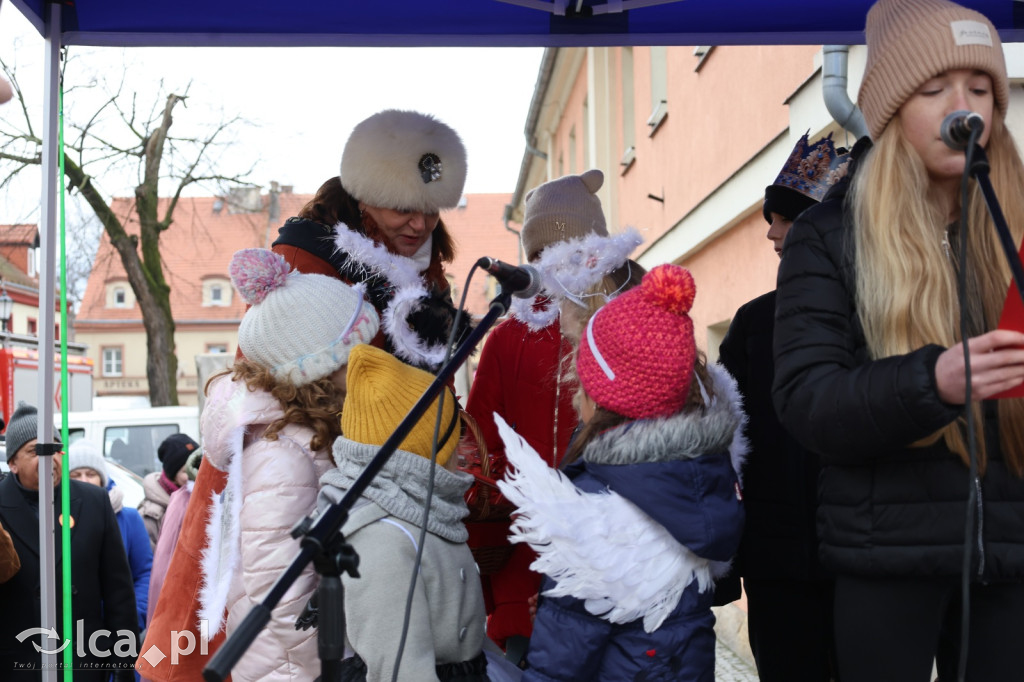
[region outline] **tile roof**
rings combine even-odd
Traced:
[[[179,200],[172,225],[161,234],[160,241],[165,276],[171,289],[171,306],[176,323],[202,320],[232,322],[240,319],[244,312],[244,302],[235,294],[227,307],[202,306],[202,281],[211,276],[226,278],[231,257],[240,248],[269,246],[285,218],[295,214],[313,195],[280,193],[280,218],[271,222],[265,207],[261,212],[231,212],[224,201],[213,197],[187,197]],[[475,260],[484,255],[518,264],[518,242],[516,236],[504,229],[502,216],[512,194],[472,194],[466,196],[464,207],[445,212],[442,216],[456,240],[457,258],[449,270],[458,292],[462,291],[465,277]],[[76,327],[83,331],[99,321],[142,322],[138,305],[129,308],[106,308],[106,285],[113,281],[128,281],[118,255],[104,231],[76,320]],[[466,305],[474,315],[483,315],[487,306],[486,276],[476,273]],[[129,234],[139,234],[139,227],[134,210],[134,198],[116,198],[112,204],[113,211],[121,217]],[[168,199],[160,199],[159,212],[164,212]]]

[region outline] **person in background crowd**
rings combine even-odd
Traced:
[[[106,490],[74,480],[69,481],[72,603],[71,608],[77,632],[83,637],[82,645],[74,647],[75,682],[105,682],[112,673],[117,680],[134,680],[131,664],[135,656],[119,645],[125,632],[135,636],[139,630],[132,577],[118,525]],[[25,631],[40,627],[41,597],[39,554],[39,461],[36,453],[37,409],[21,402],[11,417],[6,430],[7,461],[11,474],[0,482],[0,524],[9,531],[22,568],[6,582],[0,584],[0,603],[4,615],[0,620],[0,668],[5,678],[15,679],[19,667],[31,666],[34,673],[24,673],[25,680],[39,674],[41,655],[38,647],[59,646],[62,636],[63,591],[61,587],[62,541],[62,496],[60,486],[62,466],[59,454],[51,456],[54,482],[55,582],[50,591],[56,598],[56,621],[57,639],[17,636]],[[59,435],[54,433],[54,443],[59,443]]]
[[[9,533],[0,525],[0,583],[6,582],[20,570],[20,561]],[[0,482],[6,477],[6,473],[0,471]],[[2,418],[0,420],[0,429],[4,426]],[[5,101],[0,95],[0,103]],[[8,99],[10,95],[8,92]]]
[[[501,424],[510,470],[500,488],[519,508],[513,531],[514,542],[528,542],[540,556],[534,566],[545,574],[523,680],[664,680],[709,682],[714,677],[715,639],[711,606],[715,578],[725,573],[739,543],[743,524],[738,475],[746,449],[741,430],[744,420],[733,379],[721,368],[707,366],[696,348],[689,312],[696,292],[691,273],[675,265],[660,265],[646,274],[640,285],[611,300],[590,319],[576,359],[581,392],[580,419],[585,423],[566,455],[564,473],[549,468],[508,425]]]
[[[146,626],[150,622],[179,536],[190,497],[202,458],[202,448],[191,454],[183,470],[189,479],[178,490],[171,494],[163,519],[159,538],[153,554],[152,569],[150,576],[148,597],[147,602],[149,606],[146,616]]]
[[[187,482],[188,476],[184,469],[190,455],[199,448],[199,444],[185,433],[176,433],[165,438],[158,448],[158,458],[162,465],[162,470],[148,474],[144,479],[145,498],[139,505],[138,509],[144,520],[151,544],[151,548],[155,550],[162,526],[163,520],[171,495]]]
[[[561,371],[572,349],[560,336],[558,302],[544,295],[524,306],[513,306],[513,316],[492,329],[484,344],[465,410],[477,421],[493,459],[492,475],[497,479],[502,476],[504,456],[502,443],[494,419],[495,413],[514,426],[551,467],[557,467],[578,422],[571,402],[577,387],[575,382],[564,382]],[[554,243],[591,234],[608,237],[605,219],[597,193],[603,182],[603,174],[597,169],[544,183],[526,194],[522,242],[531,264],[536,262],[544,249]],[[536,556],[527,545],[516,546],[506,564],[491,574],[481,575],[488,615],[488,634],[498,645],[509,650],[510,660],[521,660],[532,628],[528,600],[537,593],[541,576],[528,568]],[[506,545],[509,523],[469,524],[470,547]]]
[[[986,123],[978,142],[987,151],[992,184],[1017,245],[1024,229],[1024,164],[1006,126],[1010,87],[1000,37],[986,16],[946,0],[878,0],[867,13],[867,60],[858,100],[871,134],[854,146],[848,183],[837,184],[825,201],[799,215],[787,237],[778,277],[774,343],[775,359],[774,404],[783,427],[820,458],[818,525],[823,565],[834,571],[837,664],[843,682],[928,681],[945,625],[961,621],[963,579],[969,582],[968,643],[964,661],[967,680],[1019,679],[1024,659],[1018,636],[1024,620],[1024,399],[991,399],[1024,380],[1024,333],[997,328],[1011,276],[980,190],[970,182],[965,206],[960,199],[966,154],[949,148],[938,135],[945,117],[961,109],[979,113]]]
[[[773,338],[776,295],[774,290],[745,303],[736,313],[719,350],[719,361],[736,380],[749,420],[745,431],[751,448],[743,473],[746,523],[739,553],[728,580],[734,589],[730,590],[720,582],[717,597],[728,591],[729,601],[739,597],[739,579],[742,575],[747,598],[747,624],[749,641],[761,682],[828,682],[833,679],[834,657],[832,609],[833,583],[818,561],[815,525],[818,469],[818,455],[805,449],[781,427],[772,404],[771,386],[774,376]],[[798,141],[775,181],[765,189],[763,214],[770,227],[766,235],[781,259],[786,234],[799,213],[822,200],[827,190],[847,173],[848,156],[835,148],[830,135],[811,143],[806,133]]]
[[[10,534],[0,525],[0,583],[8,582],[20,569],[21,564],[12,540]]]
[[[454,395],[450,391],[433,402],[361,496],[341,531],[359,556],[359,579],[343,574],[346,638],[355,655],[343,661],[351,671],[362,670],[362,680],[391,680],[402,635],[408,584],[417,570],[415,591],[397,680],[488,681],[487,662],[483,649],[485,638],[485,616],[482,593],[462,520],[468,513],[464,497],[473,477],[455,469],[453,454],[460,436],[460,413]],[[342,414],[342,435],[334,442],[333,455],[337,467],[321,477],[321,508],[339,501],[434,379],[430,374],[405,364],[384,351],[366,344],[352,349],[347,378],[349,389]],[[434,477],[425,537],[420,540],[429,478]],[[436,463],[432,465],[435,425],[440,411],[440,431],[436,447]],[[417,551],[422,540],[422,563],[416,567]]]
[[[145,525],[137,509],[123,507],[123,493],[109,477],[104,459],[97,447],[87,440],[79,439],[68,447],[68,466],[70,479],[93,484],[106,490],[120,529],[133,580],[140,632],[145,629],[149,587],[153,555]]]
[[[348,353],[353,346],[371,341],[379,330],[376,311],[356,290],[333,277],[295,272],[282,256],[265,249],[245,249],[234,254],[229,270],[234,285],[249,306],[238,331],[238,342],[243,355],[232,368],[210,379],[200,425],[204,446],[200,477],[207,466],[225,474],[225,487],[211,508],[206,525],[199,575],[182,575],[181,568],[193,565],[191,554],[182,554],[182,536],[173,558],[142,650],[156,644],[163,651],[182,630],[201,636],[230,635],[294,559],[300,548],[291,531],[297,521],[315,511],[319,477],[331,467],[330,446],[340,432]],[[275,609],[266,625],[231,672],[233,681],[314,679],[320,670],[315,633],[296,630],[295,620],[316,588],[317,578],[312,565],[307,566]],[[185,663],[153,666],[139,658],[139,669],[148,679],[194,679],[204,660],[200,655]]]
[[[365,285],[365,295],[381,316],[381,335],[373,342],[409,363],[433,372],[440,368],[455,312],[444,268],[455,258],[455,242],[440,216],[440,210],[456,208],[461,198],[467,170],[466,150],[456,131],[432,116],[415,111],[385,110],[370,116],[355,127],[346,142],[342,156],[340,176],[327,180],[308,204],[282,226],[272,248],[301,272],[318,273]],[[470,316],[464,315],[457,341],[469,332]]]

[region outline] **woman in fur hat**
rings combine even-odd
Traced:
[[[349,283],[364,283],[366,295],[382,318],[381,334],[373,342],[409,363],[434,372],[440,367],[455,313],[444,269],[454,258],[456,245],[440,217],[440,211],[458,206],[466,176],[466,151],[456,131],[432,116],[413,111],[384,110],[359,123],[349,137],[342,156],[341,175],[324,182],[312,200],[282,226],[272,248],[301,271],[338,277]],[[462,333],[468,331],[469,323],[466,315]]]
[[[370,341],[378,331],[378,315],[359,293],[336,278],[296,272],[281,256],[265,249],[246,249],[234,254],[229,270],[233,283],[250,307],[238,329],[238,345],[244,354],[231,369],[210,379],[200,425],[204,444],[202,469],[219,472],[224,481],[222,490],[203,499],[194,492],[143,650],[155,645],[162,651],[172,650],[177,632],[192,631],[197,638],[230,635],[266,593],[299,551],[299,544],[289,533],[297,521],[314,511],[320,476],[331,467],[330,445],[339,434],[348,354],[352,346]],[[320,671],[315,632],[296,631],[295,620],[316,588],[316,574],[308,565],[274,610],[268,623],[232,671],[234,681],[314,679]],[[158,669],[140,657],[139,670],[149,679],[196,679],[202,660],[189,659]],[[199,517],[206,521],[199,575],[193,570],[194,533],[188,529]],[[202,651],[216,650],[214,642]]]
[[[874,140],[863,139],[853,148],[849,183],[837,185],[826,200],[802,213],[789,232],[779,272],[774,343],[776,366],[773,403],[784,427],[806,447],[820,454],[819,503],[820,557],[835,574],[835,621],[839,674],[843,682],[927,681],[936,653],[958,647],[961,621],[969,624],[965,665],[968,680],[1016,680],[1024,666],[1024,652],[1018,640],[1024,621],[1024,406],[1021,398],[991,399],[1024,380],[1024,333],[997,329],[1011,276],[979,188],[969,181],[967,207],[960,205],[966,155],[945,145],[938,135],[944,118],[958,109],[978,112],[986,123],[979,141],[991,163],[991,179],[1017,245],[1024,227],[1024,165],[1006,126],[1009,84],[1000,37],[987,17],[946,0],[879,0],[868,12],[866,30],[868,58],[858,100]],[[955,623],[950,641],[943,641],[943,623]]]
[[[709,682],[714,679],[715,648],[714,617],[711,610],[714,578],[725,573],[741,539],[744,514],[739,493],[738,473],[744,456],[743,415],[733,379],[722,369],[706,365],[696,348],[690,311],[696,288],[688,270],[664,264],[645,274],[640,285],[613,299],[589,319],[577,356],[582,427],[566,455],[564,473],[549,467],[509,426],[499,422],[511,471],[498,486],[519,508],[512,530],[514,542],[528,543],[539,555],[532,567],[545,574],[523,680],[673,680],[679,682]]]

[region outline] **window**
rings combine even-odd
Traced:
[[[122,348],[118,347],[114,348],[102,348],[102,375],[109,377],[118,377],[122,376]]]
[[[651,114],[646,122],[649,127],[649,135],[653,135],[667,116],[667,46],[655,46],[650,48],[651,60]]]
[[[37,335],[38,332],[37,319],[33,318],[28,318],[27,323],[27,329],[29,334],[33,335]]]
[[[179,432],[178,426],[173,424],[149,424],[145,425],[105,427],[103,436],[105,455],[111,459],[141,476],[161,470],[161,464],[157,457],[158,446],[169,436]]]
[[[37,276],[38,270],[38,266],[39,248],[29,248],[27,255],[27,274],[31,277]]]
[[[576,130],[574,125],[570,130],[569,135],[569,174],[577,174],[576,165],[577,150],[576,139]]]
[[[623,145],[623,156],[620,162],[621,169],[623,173],[631,166],[635,159],[635,117],[633,47],[623,47],[621,53],[621,103],[622,109],[621,113]]]
[[[699,72],[705,61],[715,46],[695,46],[693,53],[697,58],[697,64],[694,70]]]
[[[590,152],[589,116],[589,106],[588,99],[585,98],[583,104],[582,138],[583,148],[583,170],[586,171],[591,167]]]
[[[134,307],[135,299],[128,283],[123,280],[106,283],[106,308],[127,309]]]
[[[214,343],[206,345],[206,352],[216,354],[225,354],[228,352],[228,348],[227,344],[223,343]]]
[[[229,283],[222,278],[212,277],[205,280],[202,285],[202,290],[203,306],[208,307],[225,307],[231,305],[231,292]]]

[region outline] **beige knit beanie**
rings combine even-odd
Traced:
[[[898,109],[924,82],[948,70],[957,69],[977,69],[987,72],[992,77],[996,107],[1005,115],[1008,106],[1009,86],[1005,61],[1000,39],[993,25],[984,15],[946,0],[878,0],[868,12],[865,31],[868,50],[867,62],[858,100],[873,139],[877,139]]]
[[[596,193],[603,184],[603,173],[595,168],[580,175],[569,175],[540,185],[527,193],[525,199],[524,222],[521,235],[522,242],[527,258],[532,260],[545,248],[551,244],[595,233],[602,236],[608,236],[604,214]]]
[[[347,375],[347,392],[341,418],[342,432],[345,438],[357,442],[377,446],[383,445],[436,378],[432,374],[404,363],[389,353],[377,347],[364,344],[354,347],[349,356]],[[397,448],[430,459],[439,400],[435,400]],[[460,438],[456,398],[449,392],[445,395],[436,463],[445,467]]]

